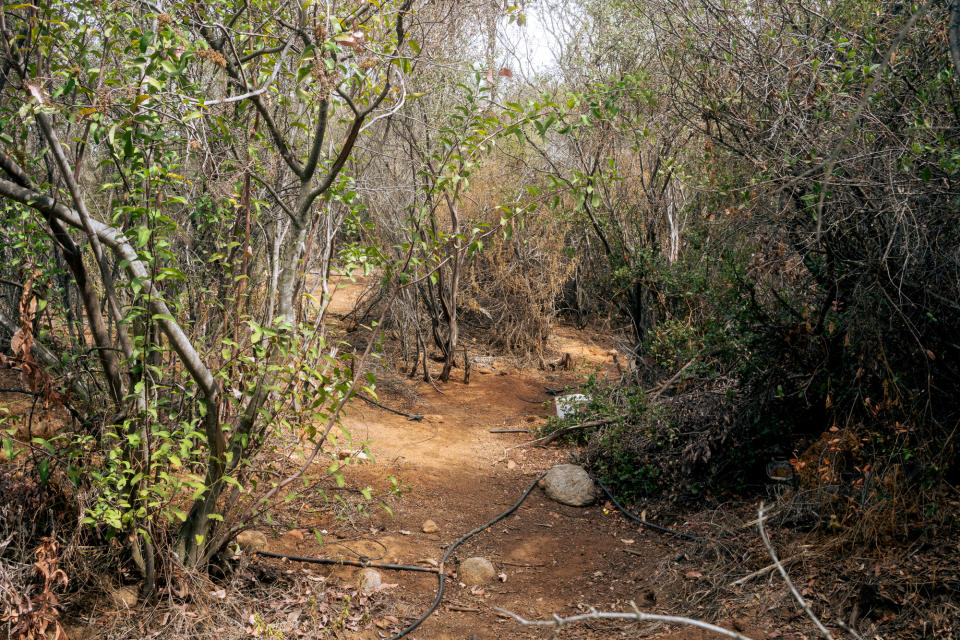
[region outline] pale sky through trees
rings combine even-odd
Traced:
[[[525,24],[521,27],[515,22],[510,23],[506,20],[500,36],[500,43],[504,50],[508,66],[516,66],[515,72],[523,76],[529,76],[550,71],[556,62],[554,53],[556,46],[555,38],[548,32],[541,17],[541,12],[549,9],[539,4],[529,4],[524,12]]]

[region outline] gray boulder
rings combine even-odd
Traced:
[[[543,488],[548,497],[555,501],[572,506],[582,507],[592,504],[595,499],[595,489],[594,482],[583,468],[577,465],[569,464],[562,464],[552,467],[540,481],[539,485]]]
[[[458,574],[460,581],[469,586],[479,585],[491,581],[496,575],[496,571],[493,565],[488,559],[481,557],[472,557],[465,560],[460,564]]]
[[[365,595],[370,595],[378,591],[382,583],[382,576],[377,570],[368,567],[360,569],[355,575],[356,586],[361,593]]]

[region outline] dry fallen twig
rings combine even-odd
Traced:
[[[685,364],[668,380],[662,385],[654,391],[650,397],[651,400],[655,400],[661,396],[669,387],[673,385],[688,368],[698,360],[699,356],[696,356],[691,359]]]
[[[740,578],[730,583],[730,587],[738,586],[746,583],[756,578],[766,574],[777,568],[778,564],[772,564],[765,567]],[[806,550],[805,550],[782,561],[783,566],[787,566],[800,559],[806,554]]]
[[[760,535],[774,564],[781,574],[794,597],[808,617],[812,620],[826,640],[834,640],[832,635],[820,621],[814,613],[809,605],[801,595],[794,585],[782,564],[778,559],[775,551],[764,528],[764,505],[762,502],[758,510],[758,527]]]
[[[577,430],[608,424],[614,422],[614,418],[606,418],[602,419],[594,420],[563,428],[553,432],[541,438],[522,443],[523,446],[533,445],[542,447],[550,443],[561,436]]]
[[[633,601],[630,601],[633,612],[601,612],[591,606],[589,613],[563,618],[555,614],[552,620],[527,620],[512,612],[496,607],[495,611],[508,615],[524,626],[553,626],[559,631],[564,625],[590,620],[605,619],[633,620],[638,622],[645,621],[654,621],[687,625],[696,627],[739,640],[751,640],[747,636],[701,621],[683,617],[652,614],[641,612]]]

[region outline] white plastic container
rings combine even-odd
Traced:
[[[563,396],[556,396],[555,401],[556,412],[558,418],[563,419],[576,414],[590,402],[590,398],[583,394],[570,394]]]

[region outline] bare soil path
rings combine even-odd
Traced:
[[[525,444],[530,434],[491,434],[492,429],[533,428],[554,412],[544,386],[554,388],[577,382],[585,369],[613,367],[609,343],[570,328],[559,328],[552,339],[551,349],[571,354],[580,372],[549,372],[514,366],[493,357],[474,369],[470,384],[463,384],[461,371],[438,391],[426,383],[409,382],[407,389],[379,390],[379,402],[394,408],[427,416],[420,423],[356,401],[344,421],[355,441],[369,441],[375,462],[347,468],[348,486],[389,487],[388,476],[398,477],[404,489],[404,496],[390,500],[392,516],[383,511],[347,522],[318,523],[356,553],[386,562],[421,565],[439,561],[450,542],[509,508],[544,470],[570,459],[567,448],[537,448]],[[466,587],[455,578],[448,580],[442,605],[410,638],[440,639],[549,638],[550,630],[523,627],[493,610],[497,606],[531,619],[582,613],[592,606],[602,610],[627,611],[632,600],[644,611],[669,613],[667,594],[658,593],[658,584],[675,582],[678,559],[690,543],[636,526],[603,501],[584,509],[553,503],[538,487],[514,514],[457,548],[448,569],[455,573],[458,561],[477,555],[491,559],[501,579],[475,588]],[[399,585],[382,593],[385,600],[376,623],[352,638],[386,638],[422,614],[434,600],[437,582],[434,575],[384,572],[384,582]],[[689,640],[712,637],[695,629],[670,629],[663,626],[591,623],[565,629],[562,638],[650,637]],[[307,535],[301,540],[273,539],[268,550],[305,556],[340,553]],[[359,285],[348,285],[335,295],[332,311],[346,313]],[[352,580],[353,568],[325,568],[328,575]],[[767,637],[763,630],[735,625],[756,639]],[[437,532],[423,533],[423,523],[430,519],[440,527]],[[689,525],[681,521],[662,523],[683,530]],[[734,621],[719,621],[729,628]]]

